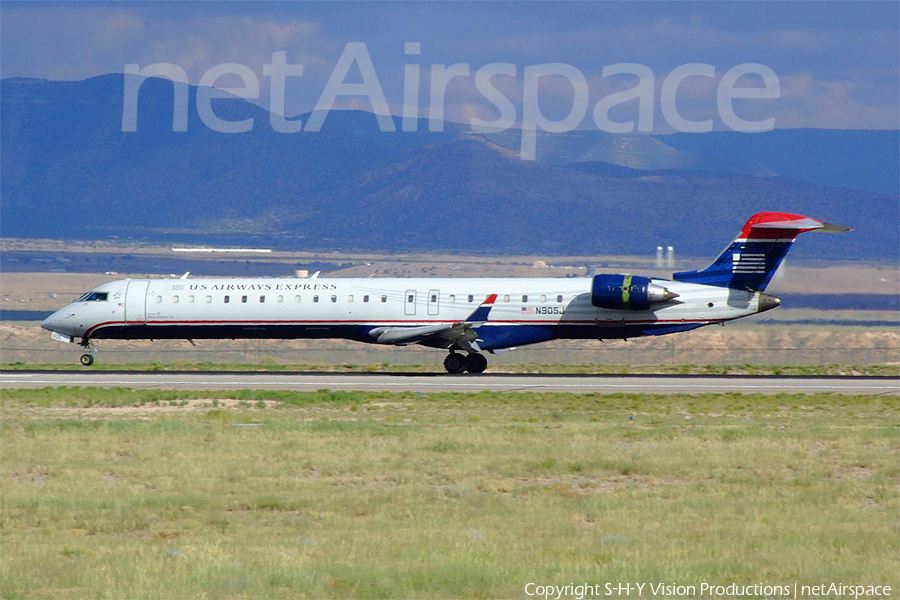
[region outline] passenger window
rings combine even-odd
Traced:
[[[545,303],[546,301],[546,295],[541,295],[539,299],[541,303]]]
[[[336,303],[337,301],[337,295],[332,295],[331,297],[331,301],[332,303]]]
[[[301,299],[301,297],[300,295],[296,295],[294,299],[295,304],[296,303],[300,303]]]
[[[313,301],[314,303],[318,303],[319,299],[319,297],[318,295],[314,295],[313,297]]]
[[[527,303],[528,301],[528,297],[527,295],[523,295],[522,298],[522,303]]]
[[[230,297],[229,295],[225,295],[224,298],[224,303],[226,303],[226,304],[230,302]]]
[[[508,295],[504,295],[503,301],[505,302],[509,302],[510,300],[510,296]]]
[[[473,295],[468,295],[468,302],[471,303],[472,303],[474,299]]]
[[[205,297],[205,301],[207,304],[211,303],[212,299],[210,295],[208,295]]]
[[[243,297],[242,295],[241,302],[243,303],[247,303],[248,299],[248,298],[245,294]]]
[[[369,295],[364,295],[363,297],[363,301],[364,303],[368,303],[369,301]]]
[[[381,301],[382,303],[386,303],[387,301],[387,297],[386,295],[382,295],[381,297]]]
[[[283,301],[283,295],[278,295],[276,299],[277,303],[282,303]]]
[[[194,297],[193,295],[189,295],[188,298],[188,303],[194,303]]]
[[[450,303],[454,303],[455,301],[455,295],[452,294],[448,296],[448,302]]]
[[[259,302],[261,303],[265,303],[265,297],[266,296],[262,295],[259,298]]]
[[[155,297],[155,301],[157,304],[162,303],[162,296],[158,295]]]
[[[557,302],[559,303],[563,302],[563,297],[562,295],[558,295],[557,298]]]
[[[348,303],[353,303],[354,299],[354,296],[352,295],[348,295]]]
[[[174,295],[172,298],[172,300],[173,304],[177,304],[179,301],[179,297],[178,295]]]

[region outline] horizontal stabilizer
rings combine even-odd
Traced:
[[[843,226],[825,222],[821,222],[822,227],[816,230],[819,231],[833,233],[839,233],[851,231],[851,228]]]
[[[751,229],[755,230],[766,229],[773,229],[794,230],[798,232],[811,231],[834,232],[843,232],[850,231],[851,228],[820,221],[807,217],[802,217],[798,219],[789,219],[766,221],[755,223],[751,225]],[[761,213],[762,215],[769,214],[780,214],[778,213]]]

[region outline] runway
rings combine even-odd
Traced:
[[[33,388],[70,386],[91,387],[121,387],[139,389],[194,390],[263,389],[309,391],[323,390],[403,392],[478,392],[482,391],[527,392],[690,394],[739,392],[772,394],[790,393],[885,394],[900,395],[900,379],[887,377],[775,377],[729,376],[629,375],[583,375],[507,374],[457,375],[435,374],[235,373],[168,372],[164,373],[83,371],[69,372],[40,372],[7,371],[0,373],[0,389]]]

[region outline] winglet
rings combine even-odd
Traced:
[[[497,294],[490,294],[487,298],[465,321],[466,323],[483,322],[487,322],[489,314],[497,298]]]

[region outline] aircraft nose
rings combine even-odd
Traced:
[[[53,326],[56,321],[55,317],[56,313],[53,313],[42,321],[41,328],[50,331],[54,331]]]
[[[53,332],[69,335],[74,335],[71,324],[67,327],[64,319],[66,315],[62,313],[67,309],[63,309],[55,312],[42,321],[41,326],[44,329]],[[68,314],[72,315],[71,309]]]

